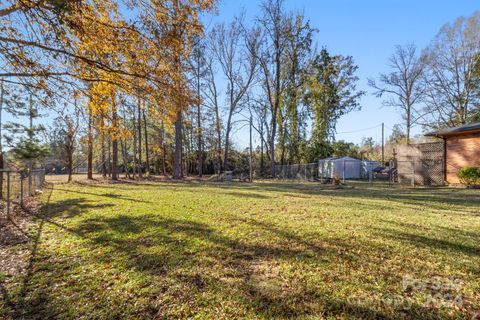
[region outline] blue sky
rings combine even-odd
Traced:
[[[315,39],[319,47],[326,46],[332,54],[352,55],[358,67],[359,88],[368,92],[361,100],[362,110],[348,115],[341,119],[337,128],[337,140],[342,139],[358,143],[366,136],[372,137],[377,141],[381,141],[381,130],[379,124],[384,121],[388,137],[394,124],[402,122],[398,110],[381,107],[381,100],[371,95],[372,91],[367,85],[367,79],[388,71],[387,61],[396,44],[414,43],[421,49],[428,45],[444,23],[453,22],[458,16],[468,16],[480,8],[479,2],[472,0],[285,0],[286,8],[304,12],[305,16],[311,21],[313,27],[319,29]],[[259,1],[249,0],[222,0],[218,7],[218,16],[204,19],[207,25],[217,21],[228,21],[243,8],[249,20],[257,14]],[[248,140],[247,133],[243,130],[238,132],[234,139],[238,139],[237,145],[246,147]],[[377,126],[373,129],[352,133],[340,133],[360,130]],[[420,127],[413,132],[420,133]]]

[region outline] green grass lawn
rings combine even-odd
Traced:
[[[217,319],[247,318],[360,319],[471,319],[474,312],[480,310],[480,191],[457,189],[404,189],[375,186],[358,186],[352,189],[335,189],[313,184],[292,184],[268,182],[249,184],[153,183],[137,184],[56,185],[42,194],[43,205],[30,230],[32,242],[17,247],[29,250],[30,258],[26,271],[13,277],[0,273],[1,288],[0,317],[48,319],[52,318],[69,319],[176,319],[180,318]]]

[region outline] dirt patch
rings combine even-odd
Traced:
[[[19,207],[15,207],[11,215],[10,220],[4,219],[0,219],[0,282],[3,278],[7,283],[9,278],[15,276],[24,272],[28,264],[31,250],[34,240],[34,234],[36,223],[32,215]],[[29,199],[25,201],[25,207],[31,212],[35,212],[38,205],[34,199]]]

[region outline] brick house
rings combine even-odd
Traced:
[[[444,144],[444,167],[443,165],[445,180],[450,184],[459,184],[459,180],[457,176],[459,169],[466,166],[480,166],[480,122],[437,131],[426,134],[426,136],[441,138]]]

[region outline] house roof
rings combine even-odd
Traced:
[[[442,137],[469,133],[476,132],[480,132],[480,122],[478,122],[457,127],[449,128],[427,133],[426,136]]]

